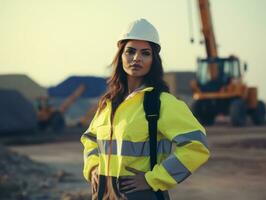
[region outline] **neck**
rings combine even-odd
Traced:
[[[132,93],[133,91],[142,85],[142,80],[144,79],[137,77],[132,77],[128,76],[127,78],[128,88],[128,94]]]

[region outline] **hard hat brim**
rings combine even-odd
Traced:
[[[127,40],[134,40],[143,41],[150,42],[158,46],[158,51],[162,50],[161,49],[161,47],[160,43],[155,42],[147,39],[146,41],[146,39],[144,40],[143,38],[133,37],[128,37],[126,38],[121,39],[117,42],[117,46],[119,47],[121,42]]]

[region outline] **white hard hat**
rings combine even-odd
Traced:
[[[124,40],[130,40],[128,39],[138,40],[142,40],[152,42],[160,46],[159,36],[157,31],[155,27],[149,22],[145,19],[141,18],[130,23],[126,29],[122,34],[119,39],[117,43],[119,45],[120,42]]]

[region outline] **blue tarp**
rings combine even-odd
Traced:
[[[106,86],[107,86],[105,78],[88,76],[83,76],[85,77],[79,76],[72,76],[67,79],[61,83],[54,87],[52,87],[48,88],[48,90],[49,96],[54,97],[66,97],[72,94],[73,92],[79,85],[84,84],[86,88],[85,92],[83,93],[81,97],[89,98],[98,97],[102,95],[106,90]]]
[[[37,128],[37,116],[33,106],[24,96],[17,91],[13,90],[0,90],[0,134],[7,133],[19,133],[19,132],[23,133],[27,131],[29,133]]]

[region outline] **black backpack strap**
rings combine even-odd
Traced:
[[[158,92],[154,90],[145,93],[144,100],[144,109],[147,121],[148,121],[150,145],[150,158],[151,160],[150,165],[151,171],[157,162],[156,157],[157,159],[157,122],[159,118],[160,105],[160,101]]]
[[[143,105],[144,107],[145,115],[148,122],[149,132],[150,153],[150,165],[151,171],[157,162],[157,122],[159,118],[160,112],[160,93],[155,89],[153,89],[153,90],[149,92],[145,92]],[[160,190],[155,193],[158,200],[164,200],[164,197],[162,191],[161,192]]]

